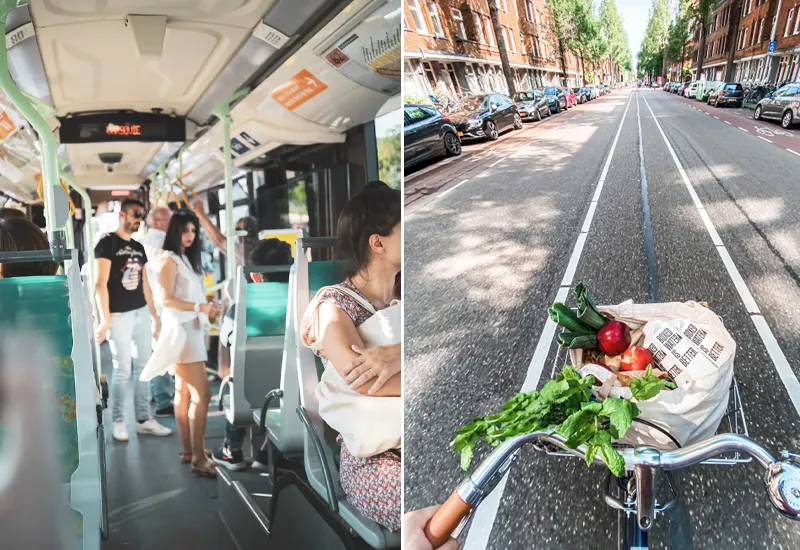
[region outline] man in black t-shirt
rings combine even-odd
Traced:
[[[103,236],[99,241],[95,250],[97,266],[97,301],[100,318],[96,336],[98,344],[108,338],[113,360],[113,371],[110,396],[112,406],[113,438],[119,441],[128,441],[128,436],[123,413],[127,384],[132,372],[132,352],[135,347],[136,365],[133,370],[134,382],[134,402],[137,424],[136,433],[163,436],[169,435],[173,432],[153,419],[150,411],[151,393],[149,382],[141,382],[139,378],[152,353],[151,342],[151,318],[155,324],[155,337],[160,330],[145,267],[148,260],[143,246],[132,238],[132,234],[137,231],[146,214],[144,206],[139,200],[127,199],[121,204],[119,229],[114,233]]]

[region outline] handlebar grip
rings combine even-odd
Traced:
[[[472,506],[463,501],[460,497],[457,492],[454,492],[434,515],[425,527],[424,532],[426,537],[434,549],[438,548],[447,542],[453,532],[458,526],[462,519],[470,513]]]

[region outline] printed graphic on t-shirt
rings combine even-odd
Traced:
[[[123,288],[129,291],[134,291],[139,288],[142,266],[138,259],[129,258],[123,268],[122,283]]]

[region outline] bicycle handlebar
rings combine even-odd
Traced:
[[[652,447],[641,447],[620,449],[627,469],[637,473],[637,484],[641,485],[637,502],[639,525],[644,530],[648,530],[652,524],[652,512],[655,505],[653,469],[676,470],[694,465],[729,451],[740,451],[751,455],[767,471],[766,482],[771,503],[784,515],[795,520],[800,519],[800,463],[790,458],[791,454],[784,452],[785,460],[777,460],[762,446],[746,437],[734,434],[722,434],[696,444],[672,451],[660,451]],[[537,431],[510,439],[498,447],[465,479],[426,525],[424,532],[434,548],[441,546],[472,511],[492,490],[509,468],[522,446],[532,443],[549,443],[581,457],[585,457],[585,444],[573,450],[566,447],[564,438],[552,431]],[[596,458],[594,464],[603,464],[600,459]],[[642,499],[642,495],[649,495],[649,499]]]

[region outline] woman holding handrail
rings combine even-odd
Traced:
[[[400,482],[401,478],[400,439],[401,408],[399,401],[401,382],[399,367],[400,315],[395,300],[396,278],[401,268],[401,194],[381,182],[372,182],[344,206],[338,222],[338,242],[340,255],[346,264],[345,277],[340,284],[322,288],[306,310],[301,327],[301,340],[324,362],[325,370],[316,391],[320,417],[339,434],[336,441],[341,445],[340,482],[349,502],[363,515],[393,531],[400,530]],[[395,351],[394,359],[378,359],[371,354],[369,359],[397,372],[390,373],[382,387],[371,393],[372,384],[364,384],[353,390],[346,379],[361,356],[353,348],[363,350],[387,345],[385,352]]]

